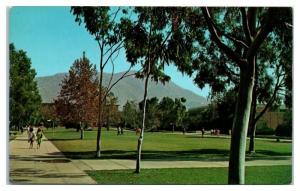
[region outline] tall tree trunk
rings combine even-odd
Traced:
[[[233,124],[231,141],[230,152],[229,167],[228,184],[245,184],[245,156],[246,146],[247,132],[249,121],[251,107],[253,86],[254,86],[255,60],[252,60],[248,60],[247,65],[242,66],[240,70],[240,82],[239,93],[237,102],[236,107],[234,120]]]
[[[150,64],[148,64],[147,75],[145,81],[145,85],[143,101],[143,114],[142,127],[140,135],[138,139],[137,150],[137,155],[136,168],[135,172],[138,173],[140,173],[141,165],[141,153],[143,140],[144,134],[145,125],[146,115],[146,104],[148,89],[148,82],[150,74]]]
[[[84,138],[84,130],[82,124],[82,122],[80,122],[80,139],[83,140]]]
[[[249,123],[249,136],[250,138],[249,143],[249,147],[248,151],[251,155],[252,154],[255,152],[255,142],[256,124],[257,124],[256,117],[257,99],[258,80],[258,69],[256,59],[255,62],[255,80],[252,95],[251,111]]]
[[[103,74],[103,50],[102,45],[101,49],[100,68],[100,73],[99,90],[99,100],[98,107],[99,105],[98,111],[99,109],[98,116],[98,126],[97,135],[96,152],[96,157],[99,158],[101,157],[101,138],[103,119],[102,121],[103,113],[103,100],[102,96],[103,92],[102,92]]]
[[[256,90],[254,85],[253,94],[251,108],[250,120],[249,121],[249,136],[250,138],[249,143],[249,147],[248,151],[251,155],[252,154],[255,152],[255,143],[254,145],[255,140],[256,124],[255,115],[256,117],[256,105],[257,107],[256,101],[257,95]]]

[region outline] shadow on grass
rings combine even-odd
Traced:
[[[62,139],[58,138],[54,138],[52,139],[50,138],[47,140],[52,141],[67,141],[78,140],[82,140],[79,138],[60,138]],[[83,140],[87,140],[89,139],[85,139]]]
[[[275,156],[291,156],[291,152],[278,152],[266,150],[256,150],[254,156],[257,154],[260,155]]]
[[[142,160],[169,161],[227,161],[229,157],[229,151],[221,149],[198,149],[200,150],[178,151],[158,151],[148,150],[142,151]],[[281,157],[285,157],[289,158],[292,154],[288,152],[275,152],[264,150],[259,150],[253,155],[248,155],[246,160],[267,159],[275,160],[279,160],[284,159]],[[100,160],[103,159],[129,159],[136,160],[136,151],[112,150],[101,151],[101,156]],[[85,152],[63,152],[65,156],[71,159],[96,159],[96,151],[87,151]]]
[[[169,160],[167,161],[189,160],[193,161],[194,160],[211,160],[214,158],[220,158],[225,159],[223,158],[228,156],[229,152],[228,150],[214,149],[201,149],[201,150],[179,151],[154,151],[150,150],[142,151],[142,159],[145,160],[162,160],[160,161]],[[113,150],[106,150],[101,152],[101,159],[136,159],[136,151]],[[84,152],[63,152],[66,157],[73,159],[96,159],[96,152],[94,151],[86,151]],[[56,153],[51,153],[54,154]]]

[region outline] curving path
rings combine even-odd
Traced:
[[[34,143],[34,149],[29,149],[29,144],[27,141],[27,134],[25,131],[23,134],[16,137],[16,139],[9,142],[9,183],[12,184],[95,184],[97,183],[82,170],[76,166],[73,162],[65,157],[51,142],[47,140],[43,140],[42,144],[40,149],[36,149],[36,143]]]

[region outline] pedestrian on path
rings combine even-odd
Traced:
[[[33,144],[35,140],[35,135],[34,131],[32,127],[31,128],[30,126],[29,131],[28,137],[29,137],[28,141],[30,144],[29,148],[31,148],[29,149],[33,148]]]
[[[37,149],[39,149],[42,141],[43,133],[41,128],[39,127],[37,131],[36,138],[37,136]]]

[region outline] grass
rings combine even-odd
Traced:
[[[228,158],[229,152],[230,138],[212,137],[209,135],[203,138],[197,135],[189,135],[166,133],[167,132],[154,133],[148,132],[145,133],[142,154],[142,159],[147,160],[223,160]],[[74,159],[91,159],[95,158],[96,138],[97,131],[86,131],[84,140],[79,140],[80,134],[73,129],[55,128],[54,134],[51,129],[45,131],[45,135],[68,157]],[[136,147],[138,136],[133,132],[125,131],[124,135],[117,136],[114,130],[107,131],[103,129],[102,134],[102,159],[135,159],[136,155]],[[256,157],[290,156],[292,153],[292,143],[288,142],[277,142],[271,139],[269,140],[256,140],[256,154],[246,157],[249,159]]]
[[[133,173],[133,170],[114,170],[92,171],[88,171],[88,174],[99,184],[154,184],[158,185],[165,184],[191,184],[189,185],[198,184],[227,184],[227,180],[228,168],[184,168],[182,169],[172,168],[170,169],[142,169],[140,174]],[[245,184],[263,184],[267,185],[274,184],[278,185],[281,184],[290,184],[292,180],[292,167],[289,165],[282,166],[256,166],[246,167],[246,171]]]

